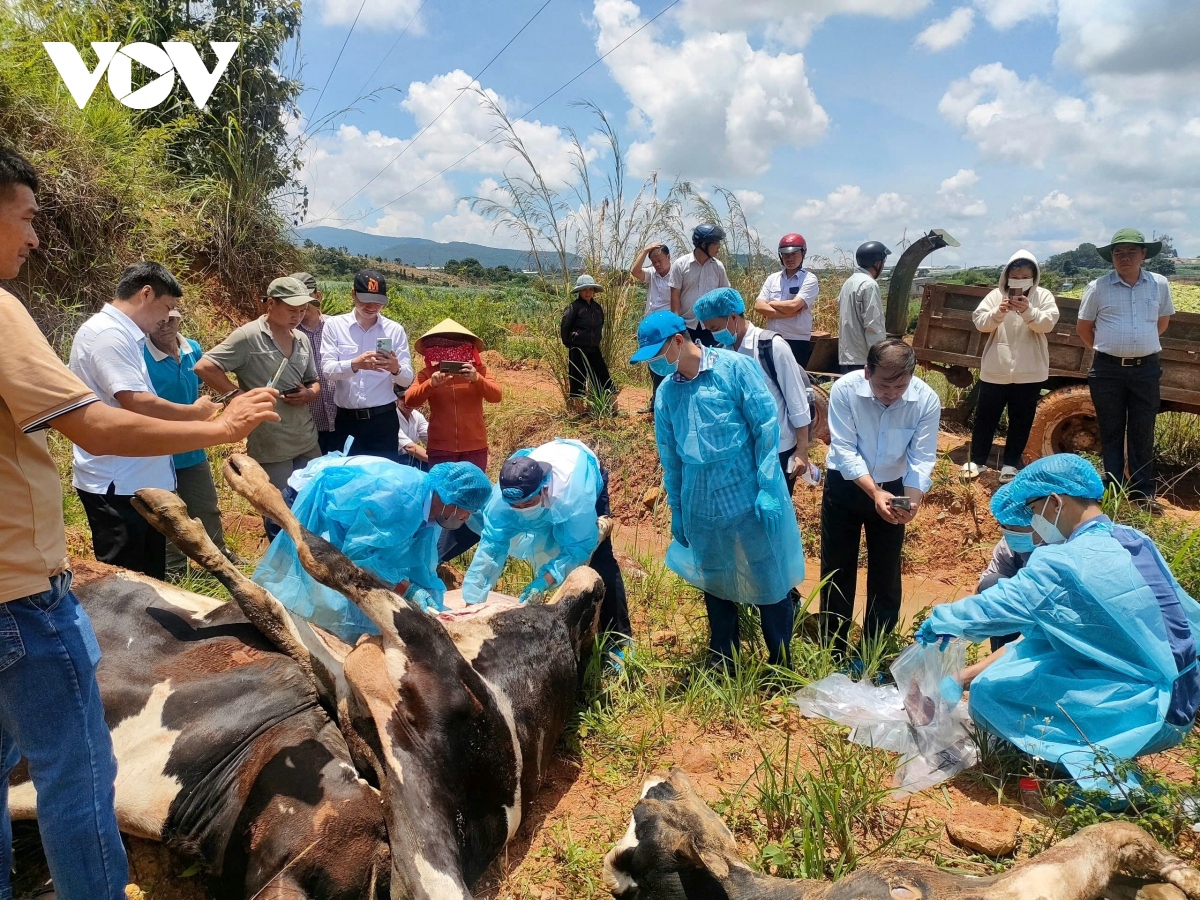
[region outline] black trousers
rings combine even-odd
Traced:
[[[980,466],[986,465],[990,456],[993,439],[1001,417],[1007,405],[1009,421],[1002,466],[1020,467],[1024,450],[1028,441],[1043,383],[1017,384],[999,384],[980,381],[978,399],[972,433],[971,461]]]
[[[323,455],[333,451],[343,449],[336,443],[337,435],[337,431],[318,431],[318,445]]]
[[[865,366],[858,364],[840,364],[839,362],[838,368],[841,374],[849,374],[863,369]]]
[[[710,638],[708,664],[714,668],[732,664],[733,653],[740,643],[739,604],[705,592],[704,599],[710,627]],[[773,665],[791,667],[790,649],[793,633],[797,598],[790,592],[775,604],[758,606],[761,628],[768,652],[768,662]]]
[[[853,615],[861,534],[865,530],[867,550],[867,594],[864,636],[873,636],[893,630],[898,621],[902,597],[901,554],[906,526],[888,523],[879,516],[870,497],[853,482],[845,479],[836,470],[828,469],[825,476],[821,513],[821,617],[825,633],[832,636],[838,649],[845,650]],[[902,480],[883,484],[884,489],[898,496],[903,494]]]
[[[588,382],[591,381],[591,391],[598,393],[612,393],[614,388],[606,362],[599,347],[568,347],[568,368],[569,392],[571,397],[584,397],[588,395]]]
[[[704,346],[711,347],[719,347],[720,345],[708,330],[702,327],[695,328],[697,329],[687,328],[689,337],[693,342],[698,341]]]
[[[337,408],[333,441],[334,449],[342,450],[347,438],[354,437],[349,455],[372,455],[399,462],[399,414],[394,404],[372,408],[371,418],[360,418],[355,414],[362,411]]]
[[[788,467],[792,458],[795,454],[796,448],[794,447],[786,451],[779,453],[779,462],[784,475],[790,497],[796,481],[804,470],[798,466],[793,474],[788,474]]]
[[[114,485],[110,485],[106,494],[96,494],[77,489],[77,493],[85,510],[91,531],[94,554],[98,561],[132,570],[160,580],[166,578],[166,538],[133,508],[130,495],[116,495]]]
[[[812,353],[812,342],[808,340],[784,338],[784,340],[791,350],[792,354],[796,361],[802,368],[807,369],[809,360]]]
[[[1154,427],[1160,404],[1161,368],[1157,354],[1147,358],[1143,365],[1125,367],[1097,353],[1088,377],[1091,398],[1096,410],[1101,440],[1103,462],[1108,482],[1127,487],[1132,498],[1152,498],[1155,492],[1153,459],[1154,453]],[[1128,462],[1129,478],[1124,474]]]

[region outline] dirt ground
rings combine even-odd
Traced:
[[[762,751],[775,752],[788,740],[797,748],[811,745],[813,722],[801,719],[782,697],[763,701],[754,726],[720,719],[701,724],[673,712],[661,719],[623,722],[623,731],[636,753],[560,747],[532,810],[509,845],[476,886],[476,896],[496,900],[608,896],[600,880],[600,860],[624,832],[646,776],[676,764],[688,772],[703,798],[717,805],[741,790],[762,760]],[[562,435],[593,437],[610,472],[610,490],[618,526],[613,535],[628,579],[644,577],[643,562],[661,558],[669,537],[669,512],[655,496],[661,479],[648,416],[640,412],[650,399],[648,389],[627,385],[618,396],[619,415],[596,424],[566,415],[551,374],[538,363],[510,364],[492,353],[484,358],[506,390],[502,406],[488,412],[492,439],[491,475],[511,450]],[[996,484],[994,471],[967,485],[955,472],[965,457],[966,434],[944,432],[938,446],[950,458],[939,463],[934,487],[905,544],[903,617],[909,619],[923,608],[969,594],[1000,535],[986,508]],[[965,774],[934,790],[888,806],[888,814],[925,837],[910,852],[934,859],[954,858],[967,871],[991,873],[990,862],[968,859],[948,842],[941,824],[952,807],[969,802],[996,804],[996,791]],[[132,840],[133,878],[151,900],[197,900],[207,896],[199,870],[154,844]],[[693,624],[696,634],[662,628],[651,609],[633,607],[636,638],[647,643],[657,662],[686,657],[685,644],[701,640],[702,621]],[[793,498],[805,541],[807,569],[804,596],[815,594],[819,572],[818,549],[820,491],[799,485]],[[243,556],[256,559],[265,548],[259,519],[231,500],[224,521],[229,542]],[[1184,781],[1196,776],[1181,752],[1157,758],[1158,767]],[[70,533],[72,552],[90,556],[86,532],[77,528]],[[1035,837],[1042,826],[1027,816],[1022,834]],[[1172,507],[1171,514],[1190,516],[1200,503]],[[36,868],[36,850],[26,850],[26,868]],[[1187,496],[1196,488],[1188,481],[1179,492]],[[24,828],[24,846],[37,843]],[[822,459],[825,447],[817,446],[813,456]],[[756,850],[742,839],[748,856]]]

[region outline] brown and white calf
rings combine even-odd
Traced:
[[[229,484],[289,532],[310,575],[356,602],[383,633],[352,648],[296,617],[226,561],[174,495],[161,491],[139,491],[137,504],[150,521],[228,587],[237,604],[224,604],[123,571],[82,581],[78,594],[95,625],[104,655],[98,674],[119,763],[117,799],[120,826],[130,834],[159,840],[207,862],[222,897],[278,896],[292,898],[470,898],[470,887],[513,834],[532,799],[575,701],[581,660],[594,637],[603,585],[591,569],[578,569],[545,606],[489,605],[445,623],[414,608],[323,540],[302,530],[257,464],[236,456],[225,466]],[[34,791],[17,773],[10,796],[15,816],[35,815]]]

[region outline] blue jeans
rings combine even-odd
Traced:
[[[705,592],[704,597],[710,627],[709,664],[714,667],[730,665],[734,649],[740,643],[739,604],[715,596]],[[790,593],[777,603],[759,606],[762,632],[768,651],[768,661],[773,665],[790,667],[790,648],[793,632],[796,606],[793,597]]]
[[[37,792],[38,824],[54,887],[60,900],[123,900],[128,874],[127,856],[116,824],[114,783],[118,769],[94,671],[101,654],[91,623],[70,589],[70,572],[52,578],[46,592],[0,604],[0,756],[3,766],[0,781],[3,815],[0,819],[0,900],[11,900],[12,836],[8,805],[8,775],[23,754]]]

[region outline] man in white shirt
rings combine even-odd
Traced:
[[[341,450],[348,438],[354,438],[350,453],[378,456],[398,462],[399,421],[393,386],[407,388],[414,379],[408,340],[403,327],[380,314],[387,301],[387,283],[382,273],[363,269],[354,277],[353,312],[327,318],[321,346],[321,372],[334,387],[336,407],[334,447]]]
[[[808,249],[803,235],[793,233],[784,236],[779,242],[778,255],[783,269],[767,276],[754,307],[767,321],[772,331],[784,338],[800,368],[806,368],[812,351],[811,337],[814,309],[819,289],[816,275],[803,267]]]
[[[396,404],[399,416],[399,434],[398,449],[402,463],[428,472],[430,467],[426,449],[429,427],[427,419],[421,412],[406,405],[404,390],[396,386],[394,390],[396,394]]]
[[[881,294],[877,282],[890,251],[879,241],[868,241],[856,250],[856,269],[844,283],[839,294],[839,363],[841,372],[848,373],[863,367],[870,347],[886,338],[885,318]]]
[[[821,511],[821,622],[827,634],[832,634],[839,650],[845,652],[854,607],[860,539],[865,529],[867,546],[867,594],[863,638],[872,638],[892,630],[898,621],[902,597],[901,554],[906,524],[914,518],[931,483],[937,450],[940,404],[937,394],[914,375],[916,360],[914,350],[901,339],[887,339],[870,347],[865,367],[839,378],[830,392],[829,409],[830,444]]]
[[[658,242],[649,245],[641,251],[631,267],[631,276],[646,285],[647,296],[643,318],[655,311],[672,309],[670,278],[671,264],[669,247],[665,243]],[[663,378],[651,370],[652,390],[648,406],[638,412],[653,414],[653,396]],[[643,266],[647,257],[652,265],[647,268]]]
[[[156,396],[143,355],[148,333],[162,326],[184,293],[181,286],[166,268],[155,262],[141,262],[126,268],[116,286],[114,300],[84,323],[74,337],[68,367],[106,404],[154,418],[178,421],[204,421],[213,417],[221,407],[210,397],[201,397],[191,404],[177,404]],[[132,507],[131,498],[136,491],[148,487],[174,491],[177,481],[170,456],[135,458],[92,454],[77,444],[74,449],[73,484],[87,515],[96,559],[162,579],[166,576],[166,539]]]
[[[683,317],[691,340],[698,341],[707,346],[717,346],[711,335],[702,327],[693,312],[694,302],[709,291],[731,286],[724,268],[716,257],[726,233],[718,224],[704,223],[694,228],[692,236],[694,248],[693,253],[676,260],[672,263],[669,274],[669,282],[671,290],[671,311]]]

